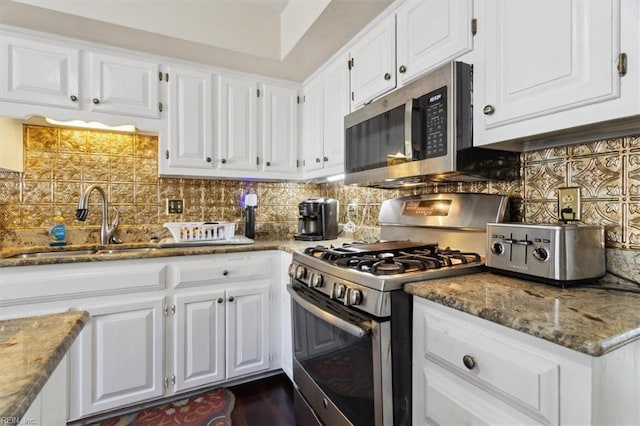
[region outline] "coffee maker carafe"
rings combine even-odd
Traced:
[[[310,241],[336,239],[338,235],[338,223],[337,219],[338,207],[338,201],[334,199],[328,198],[315,197],[306,199],[298,205],[299,211],[299,224],[298,228],[299,234],[293,237],[297,240],[301,240]]]

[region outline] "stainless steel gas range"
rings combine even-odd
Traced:
[[[294,347],[294,381],[296,389],[294,401],[298,423],[302,425],[411,425],[411,298],[401,290],[405,283],[483,271],[486,242],[486,223],[491,222],[504,222],[507,210],[507,198],[499,195],[477,194],[430,194],[386,200],[380,209],[381,240],[373,243],[354,243],[336,247],[317,245],[295,253],[289,268]]]

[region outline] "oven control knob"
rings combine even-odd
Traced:
[[[296,270],[296,276],[295,274],[296,279],[301,280],[305,278],[306,278],[307,272],[305,267],[299,264]]]
[[[348,304],[351,305],[359,305],[362,301],[362,293],[360,290],[356,289],[350,289],[348,296]]]
[[[532,254],[535,259],[541,262],[547,261],[549,257],[549,253],[547,249],[543,247],[538,247],[534,249],[533,248]]]
[[[289,266],[288,271],[288,275],[292,277],[294,277],[296,272],[296,265],[293,263],[292,262]]]
[[[491,251],[493,254],[500,255],[504,253],[504,247],[501,243],[497,242],[494,242],[491,247]]]
[[[336,284],[335,286],[335,290],[334,295],[335,293],[335,298],[340,299],[338,298],[343,298],[345,295],[346,290],[346,286],[342,284]]]
[[[317,287],[322,287],[323,283],[323,276],[320,274],[312,274],[311,276],[310,283],[309,287],[314,287],[319,288]]]

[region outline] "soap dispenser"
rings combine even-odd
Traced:
[[[251,193],[245,195],[244,206],[245,204],[245,237],[253,239],[255,236],[255,210],[257,206],[257,195]]]
[[[56,210],[53,219],[53,225],[50,229],[50,240],[49,245],[53,247],[62,246],[66,245],[66,227],[64,223],[64,219],[61,214],[60,210]]]

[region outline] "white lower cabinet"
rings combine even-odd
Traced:
[[[631,401],[640,394],[637,361],[640,351],[640,342],[633,342],[600,357],[592,357],[418,297],[414,297],[413,328],[413,382],[412,389],[413,425],[448,425],[514,425],[518,424],[541,425],[638,424],[640,411]],[[612,373],[628,371],[628,383],[622,381],[623,376]]]
[[[61,424],[170,396],[180,392],[246,378],[280,368],[283,351],[281,311],[283,290],[281,280],[285,277],[283,255],[277,251],[265,251],[101,262],[94,262],[2,268],[0,284],[0,320],[74,310],[87,310],[91,318],[70,349],[68,378],[63,374],[63,384],[69,392],[55,391],[69,397],[69,404],[50,398],[38,397],[30,414],[35,419],[43,418],[43,424]],[[57,411],[45,408],[49,400],[60,407]],[[56,415],[65,420],[44,421]]]
[[[86,305],[80,307],[90,313],[92,319],[78,338],[70,356],[73,367],[71,374],[71,409],[72,417],[77,418],[147,400],[162,396],[164,392],[163,380],[164,364],[164,296],[149,297],[144,296],[127,298],[100,305]]]
[[[19,424],[26,424],[36,426],[54,426],[66,424],[67,417],[68,395],[68,383],[67,379],[68,371],[68,356],[65,356],[50,376],[40,392],[32,403]]]
[[[174,351],[175,391],[180,391],[227,380],[266,370],[270,368],[269,333],[269,303],[270,285],[268,281],[260,285],[240,286],[226,289],[222,288],[204,292],[180,294],[175,296],[174,343]]]

